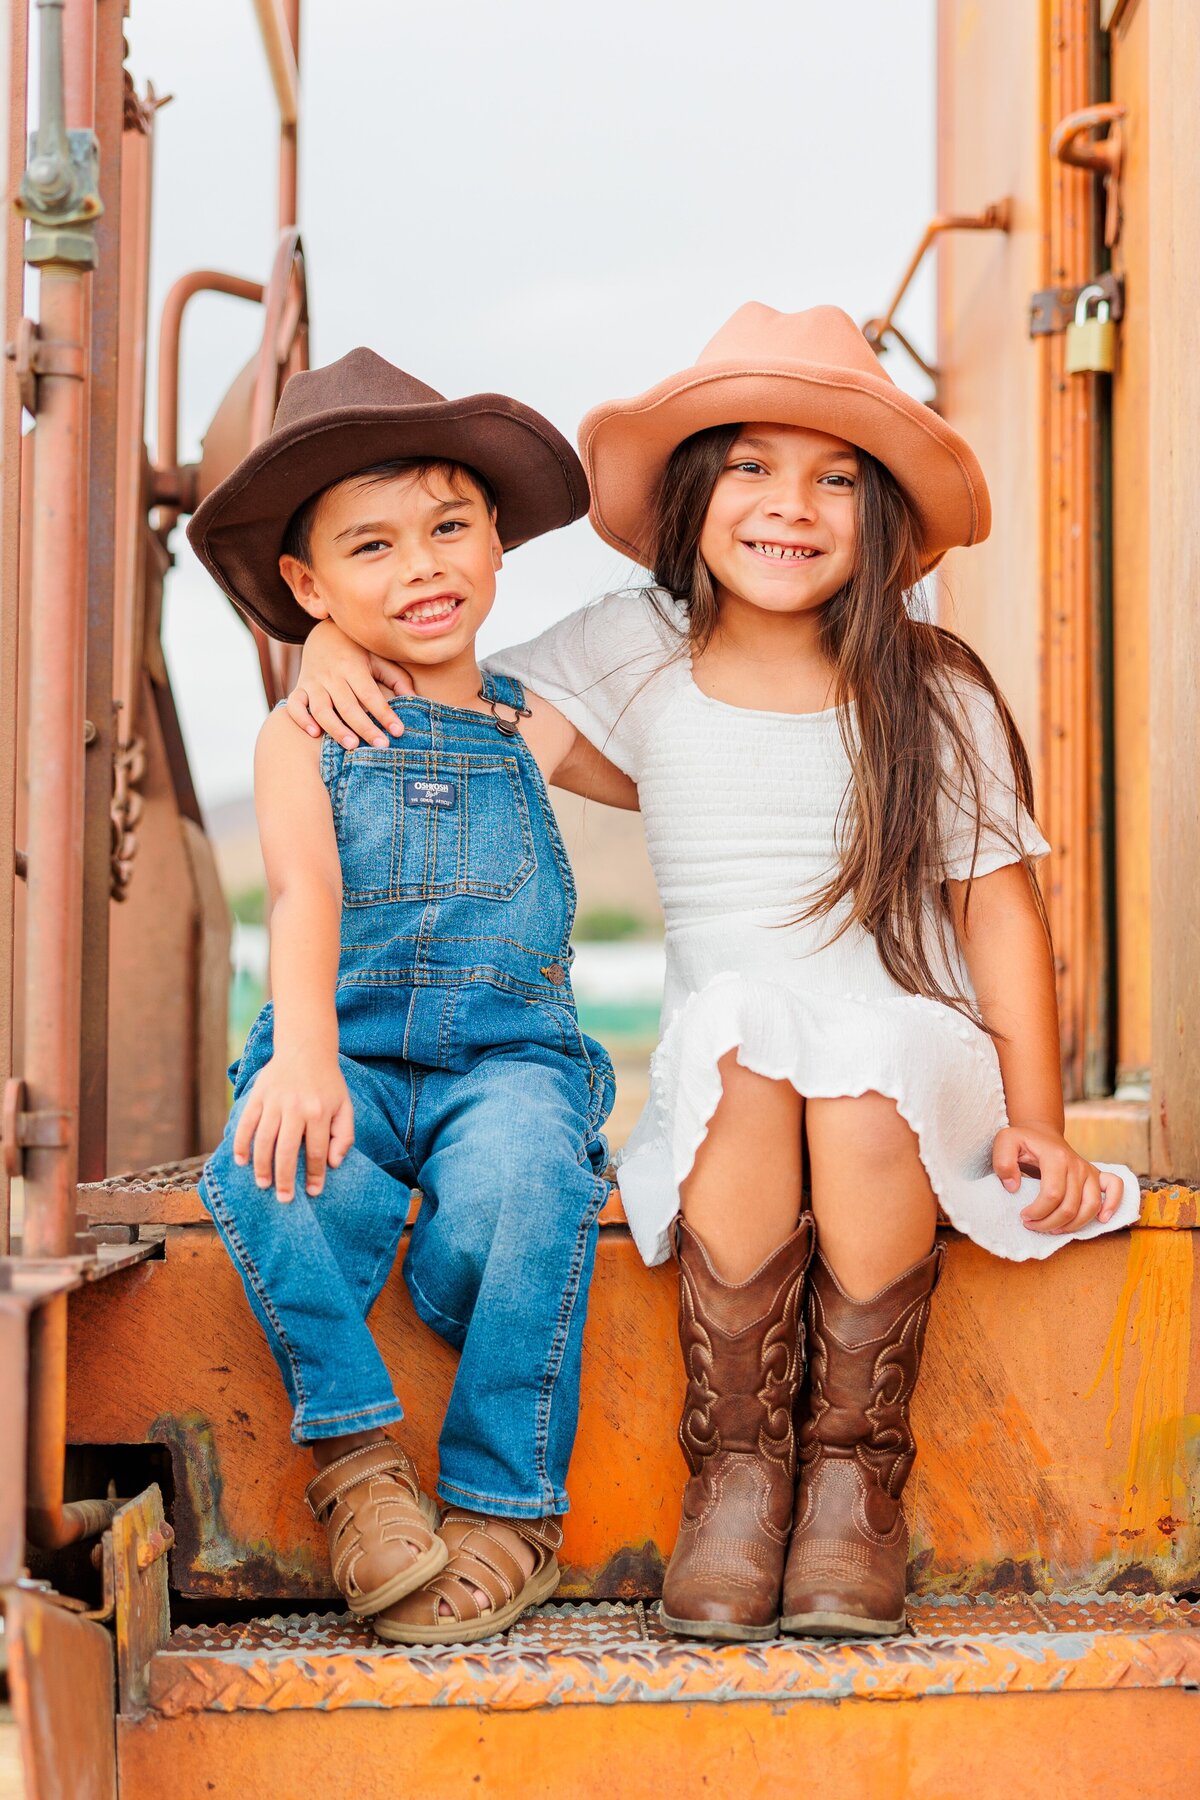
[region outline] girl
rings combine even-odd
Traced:
[[[689,1469],[680,1533],[664,1583],[663,1618],[676,1631],[712,1639],[764,1639],[775,1633],[887,1635],[903,1628],[908,1533],[900,1500],[916,1453],[909,1413],[940,1264],[935,1209],[993,1253],[1020,1260],[1137,1219],[1138,1185],[1128,1170],[1093,1167],[1065,1143],[1053,963],[1032,863],[1049,849],[1032,822],[1030,766],[1009,710],[977,656],[911,605],[913,588],[951,546],[981,541],[991,524],[986,484],[972,451],[944,421],[893,385],[850,317],[831,307],[788,316],[754,303],[740,308],[688,371],[587,415],[580,432],[599,535],[654,572],[654,586],[611,596],[493,662],[551,701],[636,784],[667,923],[668,979],[649,1102],[620,1163],[625,1213],[646,1261],[679,1255],[681,1336],[688,1386],[680,1434]],[[363,655],[321,626],[310,641],[291,711],[300,723],[374,737],[394,719]],[[792,1427],[807,1343],[811,1360],[798,1429]],[[376,664],[379,677],[403,686],[402,672]],[[806,1160],[812,1213],[801,1211]]]

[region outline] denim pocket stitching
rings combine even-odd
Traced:
[[[518,764],[515,756],[478,756],[456,753],[359,750],[346,758],[335,813],[343,871],[343,907],[354,908],[398,902],[452,898],[458,895],[501,901],[512,899],[538,869],[532,822]],[[346,785],[354,770],[383,769],[391,780],[392,829],[387,884],[353,885],[346,879]],[[437,764],[453,769],[462,794],[458,811],[455,874],[450,880],[431,879],[430,870],[435,868],[439,833],[451,829],[438,809],[430,808],[423,836],[422,872],[419,879],[405,880],[402,853],[411,829],[401,797],[405,773],[419,759],[428,775]],[[489,881],[479,874],[472,875],[470,864],[471,778],[503,774],[509,784],[520,848],[512,874],[502,882]],[[362,810],[370,811],[369,797]]]

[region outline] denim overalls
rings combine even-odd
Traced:
[[[441,1436],[439,1494],[449,1503],[501,1515],[535,1517],[566,1510],[565,1479],[577,1423],[582,1334],[608,1155],[600,1130],[614,1097],[608,1054],[580,1031],[569,979],[575,885],[540,773],[523,739],[500,727],[525,700],[519,682],[484,674],[484,696],[501,712],[481,714],[413,697],[391,702],[406,728],[398,744],[349,752],[324,739],[321,768],[333,810],[344,887],[337,1001],[340,1061],[354,1108],[355,1146],[315,1199],[305,1196],[302,1170],[292,1203],[281,1204],[232,1158],[233,1130],[253,1080],[272,1053],[272,1007],[263,1007],[234,1070],[234,1106],[224,1140],[205,1168],[200,1191],[240,1273],[293,1402],[296,1442],[337,1436],[399,1420],[403,1412],[365,1320],[393,1265],[414,1185],[424,1195],[402,1271],[420,1318],[462,1353]]]

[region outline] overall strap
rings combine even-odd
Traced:
[[[490,706],[498,730],[505,738],[519,735],[521,720],[531,716],[525,704],[525,696],[522,684],[514,678],[496,674],[485,668],[481,670],[480,698]]]
[[[480,697],[490,703],[498,703],[519,712],[525,711],[525,696],[522,684],[515,678],[497,674],[484,667],[481,671],[481,682]]]

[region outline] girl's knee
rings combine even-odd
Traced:
[[[871,1091],[859,1096],[810,1101],[808,1111],[809,1137],[833,1147],[844,1143],[858,1160],[886,1163],[916,1153],[917,1139],[912,1128],[903,1117],[895,1101],[882,1093]]]

